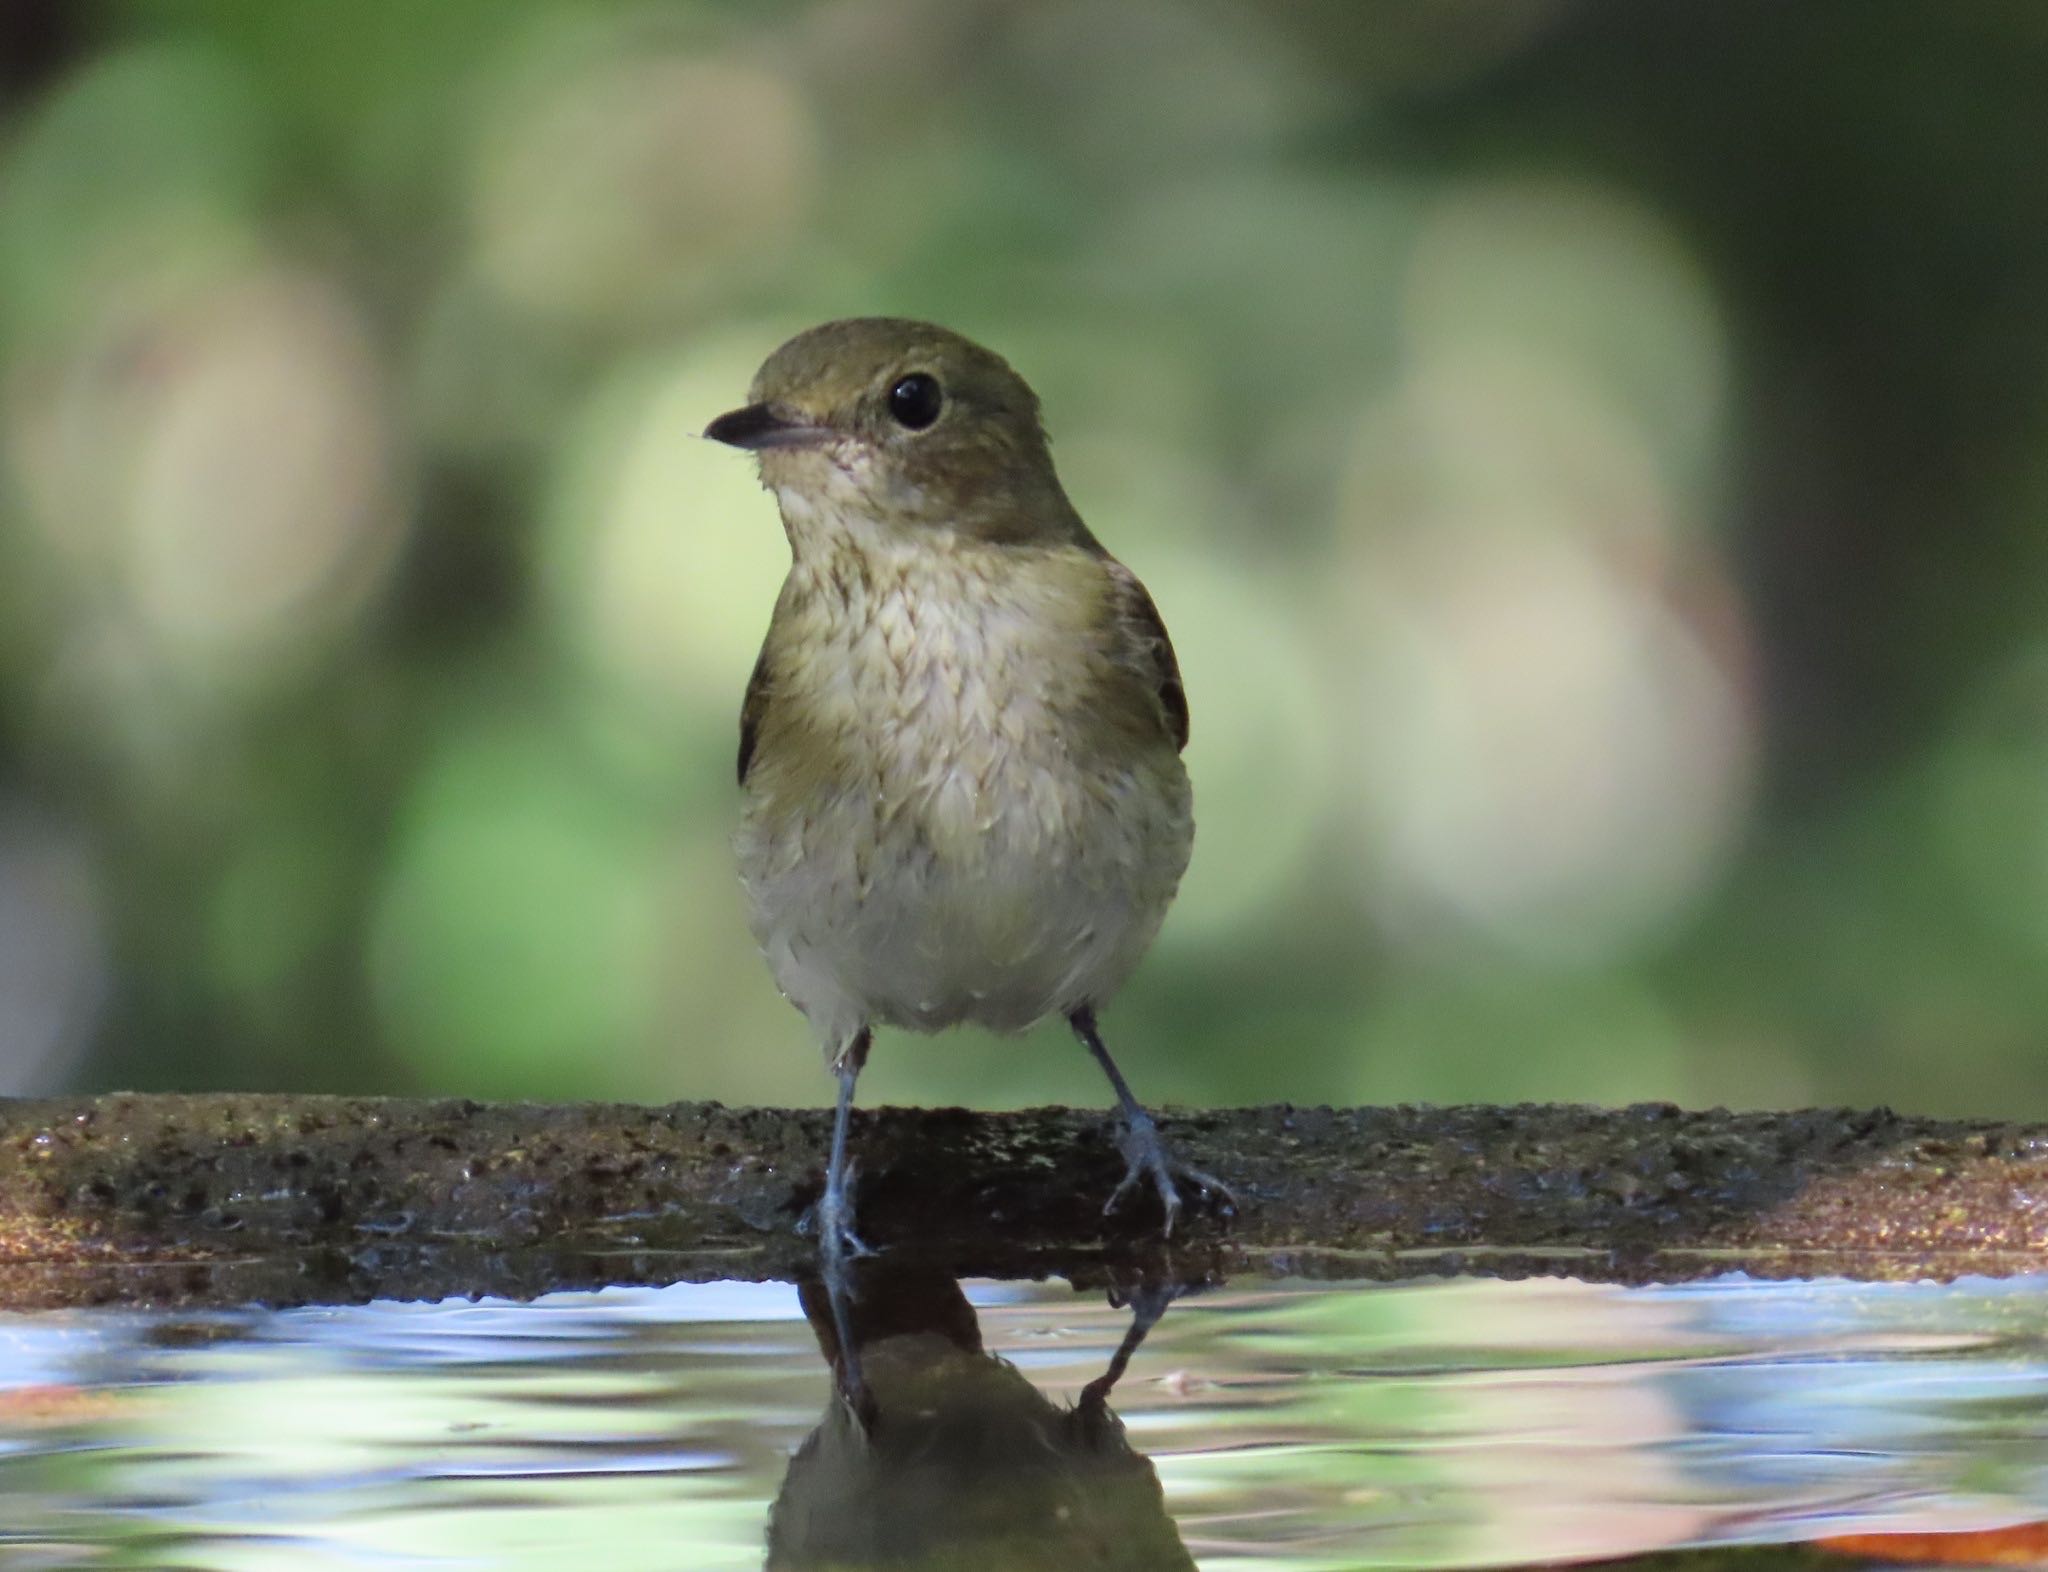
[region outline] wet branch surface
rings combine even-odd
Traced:
[[[859,1217],[864,1237],[964,1276],[1065,1276],[1087,1286],[1137,1273],[1392,1278],[1438,1274],[1557,1275],[1625,1283],[1678,1280],[1737,1270],[1770,1277],[1940,1278],[2048,1269],[2048,1126],[1913,1119],[1883,1111],[1687,1112],[1660,1105],[1611,1110],[1566,1106],[1169,1111],[1163,1123],[1180,1157],[1231,1182],[1240,1203],[1234,1218],[1191,1206],[1173,1240],[1159,1241],[1157,1202],[1139,1197],[1114,1218],[1099,1209],[1122,1171],[1109,1121],[1094,1111],[873,1110],[858,1117]],[[0,1103],[0,1305],[300,1303],[483,1294],[519,1297],[600,1284],[806,1277],[815,1248],[798,1223],[821,1187],[827,1113],[716,1106],[525,1105],[267,1095],[121,1096]]]

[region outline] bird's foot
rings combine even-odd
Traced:
[[[848,1261],[872,1255],[876,1252],[853,1231],[854,1212],[852,1196],[856,1174],[855,1166],[849,1162],[843,1180],[830,1180],[815,1207],[810,1222],[818,1234],[821,1253],[829,1273],[839,1274]]]
[[[1190,1184],[1205,1197],[1220,1201],[1223,1213],[1234,1213],[1237,1200],[1227,1185],[1211,1174],[1180,1163],[1171,1156],[1153,1118],[1141,1110],[1127,1120],[1117,1143],[1127,1160],[1127,1170],[1103,1208],[1105,1216],[1116,1212],[1127,1195],[1148,1179],[1158,1195],[1164,1210],[1163,1236],[1170,1236],[1183,1205],[1179,1182]]]

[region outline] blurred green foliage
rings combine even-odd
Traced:
[[[2048,10],[2022,2],[1498,0],[1292,6],[840,0],[816,5],[21,0],[0,38],[0,1085],[300,1088],[816,1101],[824,1087],[807,1034],[751,954],[726,853],[736,708],[785,555],[745,461],[696,437],[786,333],[831,316],[888,311],[943,319],[1002,350],[1043,392],[1064,476],[1085,517],[1150,583],[1179,644],[1194,712],[1197,860],[1160,946],[1106,1023],[1141,1092],[1156,1099],[1889,1101],[1937,1112],[2048,1113],[2036,1072],[2048,1019],[2048,212]],[[863,1090],[877,1100],[1102,1101],[1086,1059],[1049,1029],[1027,1043],[886,1041]]]

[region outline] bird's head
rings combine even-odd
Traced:
[[[1086,538],[1056,478],[1034,391],[1002,358],[954,332],[928,323],[894,318],[855,318],[828,323],[790,339],[772,354],[754,378],[746,405],[712,421],[703,435],[757,453],[764,485],[776,494],[791,531],[855,520],[889,529],[950,531],[998,543],[1046,543]]]

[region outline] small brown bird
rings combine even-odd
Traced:
[[[781,990],[809,1019],[840,1082],[833,1146],[818,1222],[828,1265],[864,1248],[851,1231],[846,1137],[855,1084],[877,1023],[929,1033],[968,1021],[1008,1034],[1060,1013],[1109,1076],[1122,1108],[1127,1171],[1105,1210],[1149,1177],[1171,1229],[1182,1202],[1176,1177],[1227,1198],[1219,1181],[1174,1162],[1103,1045],[1095,1018],[1152,943],[1191,855],[1192,797],[1181,757],[1189,714],[1169,636],[1144,586],[1089,533],[1058,482],[1034,392],[1001,358],[955,333],[923,322],[872,317],[828,323],[784,343],[758,371],[746,406],[712,421],[705,436],[758,453],[763,483],[778,503],[793,557],[743,703],[739,763],[745,815],[735,844],[754,931]]]

